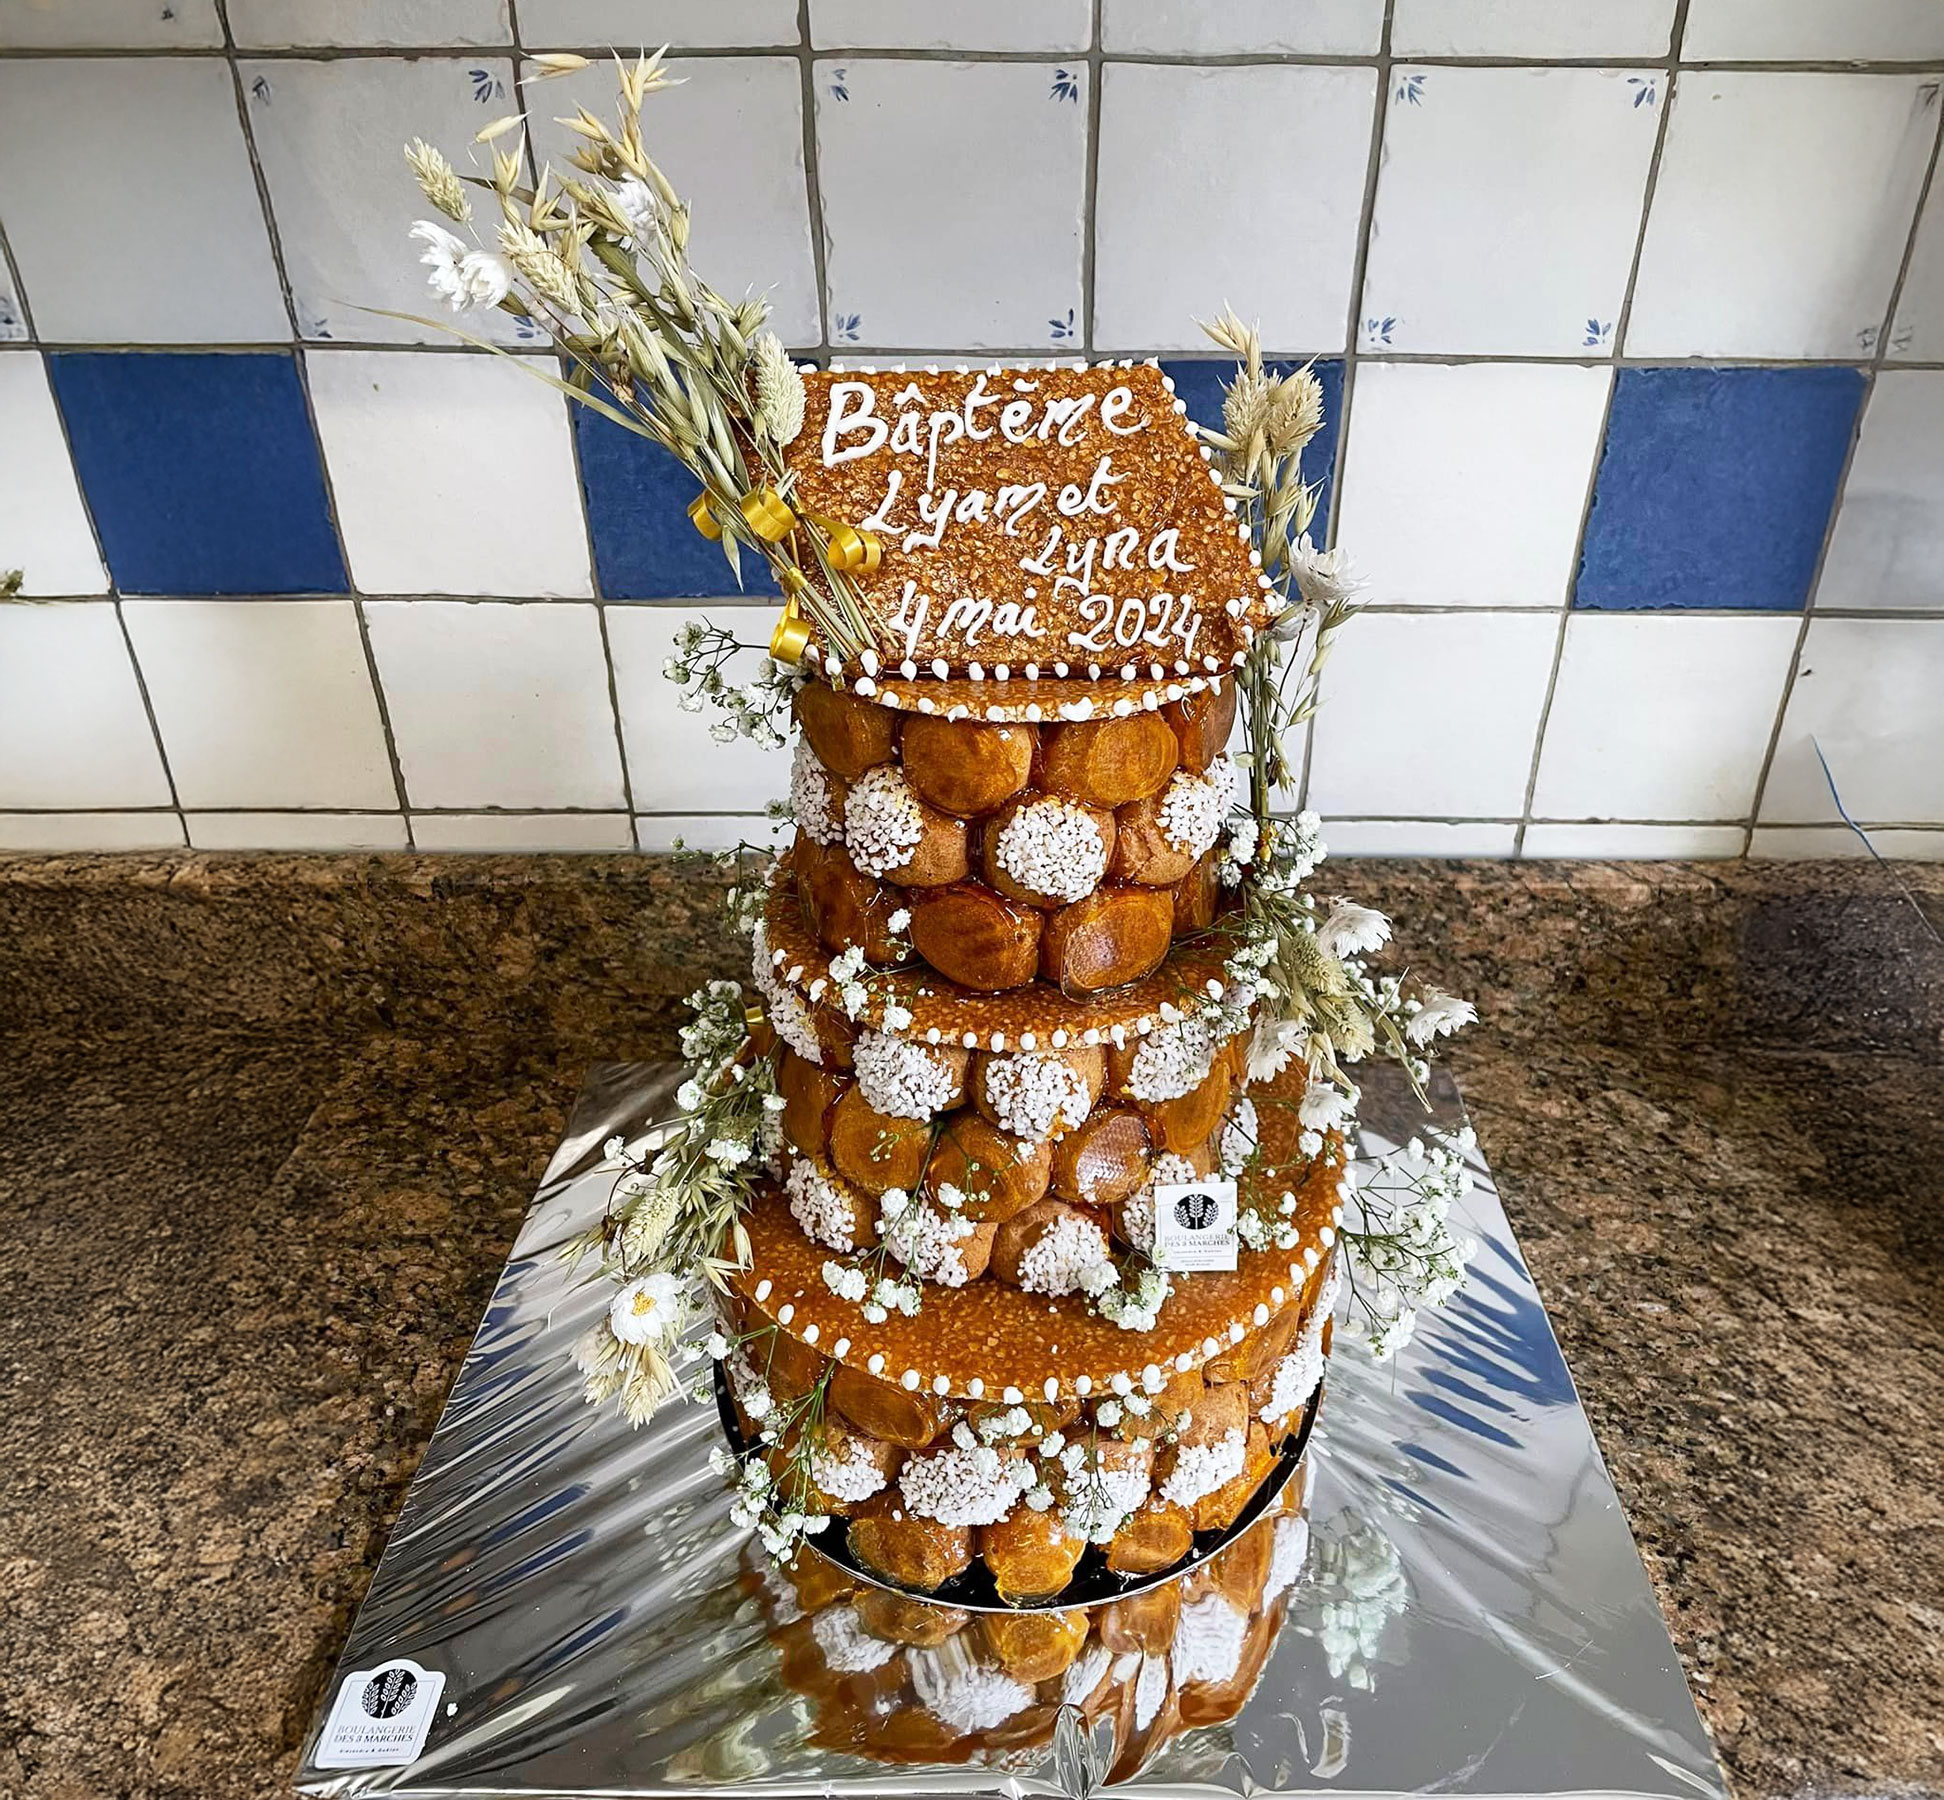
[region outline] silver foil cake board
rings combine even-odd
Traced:
[[[672,1403],[641,1430],[583,1402],[570,1350],[607,1298],[566,1268],[559,1248],[600,1214],[613,1177],[599,1171],[605,1139],[639,1133],[672,1104],[673,1065],[613,1064],[594,1069],[535,1198],[400,1514],[306,1744],[298,1789],[318,1795],[1085,1795],[1102,1776],[1063,1728],[1056,1743],[993,1766],[888,1765],[812,1745],[808,1704],[781,1680],[746,1534],[728,1520],[729,1491],[707,1460],[721,1436],[714,1406]],[[1340,1337],[1310,1455],[1308,1558],[1283,1597],[1284,1620],[1253,1690],[1228,1722],[1181,1732],[1117,1792],[1208,1797],[1257,1793],[1722,1796],[1727,1792],[1592,1433],[1485,1166],[1474,1154],[1475,1187],[1460,1210],[1480,1246],[1466,1290],[1386,1366]],[[1404,1143],[1424,1122],[1415,1101],[1370,1081],[1359,1150],[1373,1156]],[[422,1733],[423,1749],[405,1766],[336,1767],[346,1755],[384,1756]],[[1432,1097],[1442,1123],[1462,1117],[1456,1090],[1441,1073]]]

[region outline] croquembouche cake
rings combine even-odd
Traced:
[[[989,1592],[1007,1606],[1058,1606],[1080,1576],[1128,1583],[1190,1566],[1262,1504],[1316,1403],[1336,1313],[1381,1356],[1462,1278],[1465,1250],[1445,1221],[1462,1159],[1441,1146],[1405,1189],[1358,1180],[1352,1138],[1358,1062],[1388,1054],[1421,1086],[1433,1044],[1472,1009],[1380,971],[1383,915],[1312,889],[1324,854],[1316,818],[1293,809],[1298,744],[1333,637],[1353,609],[1340,560],[1308,537],[1317,496],[1301,460],[1324,415],[1313,372],[1266,365],[1255,332],[1227,314],[1208,330],[1237,363],[1218,426],[1198,426],[1154,362],[848,368],[799,366],[765,325],[761,299],[725,300],[689,264],[690,215],[645,149],[640,107],[666,77],[654,57],[620,65],[621,111],[611,126],[582,111],[572,169],[527,179],[513,119],[491,128],[492,174],[466,182],[428,145],[408,151],[425,194],[455,227],[421,225],[433,285],[453,306],[509,309],[555,344],[570,396],[677,456],[697,480],[689,517],[738,575],[760,558],[782,597],[768,640],[688,626],[667,671],[690,710],[717,709],[716,734],[793,748],[786,843],[761,871],[737,857],[729,905],[750,943],[747,971],[697,991],[677,1115],[635,1146],[616,1140],[614,1198],[588,1243],[615,1292],[580,1353],[589,1394],[641,1421],[680,1390],[721,1390],[735,1520],[785,1560],[809,1537],[872,1578],[917,1593]]]

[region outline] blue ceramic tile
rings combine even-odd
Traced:
[[[737,582],[719,546],[697,532],[685,511],[701,485],[672,455],[583,406],[572,406],[599,592],[608,599],[727,597],[737,594]],[[741,562],[744,592],[766,595],[779,593],[765,561],[744,547]]]
[[[90,352],[50,355],[51,380],[68,428],[76,465],[115,580],[123,592],[193,595],[344,592],[348,584],[324,488],[320,457],[293,359],[289,354]]]
[[[1334,491],[1334,472],[1342,420],[1343,364],[1340,359],[1318,359],[1312,365],[1324,394],[1324,424],[1302,457],[1304,476],[1312,483],[1322,484],[1310,535],[1317,545],[1327,545]],[[1162,360],[1161,367],[1175,382],[1177,396],[1187,404],[1189,418],[1212,429],[1220,427],[1223,386],[1233,378],[1235,366],[1230,360]],[[1266,365],[1273,372],[1285,372],[1301,366],[1299,362],[1272,362]]]
[[[1699,608],[1792,611],[1804,608],[1863,391],[1863,376],[1852,367],[1620,369],[1574,596],[1578,608],[1612,610]]]

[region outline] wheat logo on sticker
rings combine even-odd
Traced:
[[[310,1761],[318,1769],[402,1766],[414,1762],[422,1754],[445,1683],[445,1674],[400,1657],[375,1669],[351,1670],[342,1676],[330,1714]]]

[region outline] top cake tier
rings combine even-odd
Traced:
[[[895,709],[996,721],[1109,717],[1118,703],[1139,706],[1149,693],[1176,700],[1237,666],[1278,601],[1243,525],[1163,372],[1153,362],[1030,368],[805,370],[805,423],[787,451],[788,502],[807,528],[835,545],[853,530],[871,534],[878,556],[852,565],[844,577],[881,623],[880,650],[847,664],[819,645],[823,680]]]
[[[989,723],[896,713],[813,682],[796,696],[801,736],[791,787],[799,833],[792,864],[808,923],[827,952],[857,949],[875,966],[918,958],[962,988],[991,994],[1043,979],[1071,995],[1102,993],[1141,979],[1162,965],[1173,939],[1211,926],[1222,898],[1216,857],[1237,774],[1223,751],[1236,714],[1236,684],[1229,678],[1183,699],[1123,717],[1080,723]]]

